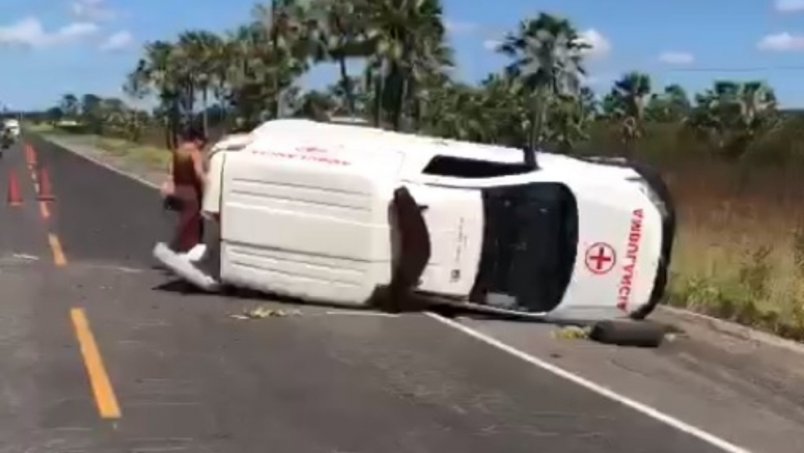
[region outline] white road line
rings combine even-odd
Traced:
[[[27,254],[20,253],[16,253],[12,255],[14,259],[24,260],[29,261],[38,261],[40,257],[36,256]]]
[[[87,268],[101,269],[106,270],[116,271],[124,273],[137,274],[145,273],[147,271],[139,268],[135,268],[124,266],[112,265],[106,264],[82,263],[79,266]]]
[[[450,327],[458,330],[487,344],[510,354],[528,363],[565,379],[607,398],[622,404],[712,445],[728,453],[749,453],[750,450],[745,449],[695,427],[645,404],[636,401],[578,375],[515,348],[476,330],[432,312],[425,312],[427,316]]]
[[[400,316],[398,314],[377,312],[373,312],[353,310],[331,310],[324,312],[328,315],[356,316],[375,317],[385,317],[396,318]]]

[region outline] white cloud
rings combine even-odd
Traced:
[[[757,45],[760,50],[781,52],[788,51],[804,51],[804,35],[794,35],[787,32],[768,35],[762,38]]]
[[[776,10],[780,12],[787,13],[797,12],[804,11],[804,0],[776,0],[774,5]]]
[[[133,35],[127,31],[121,31],[111,35],[100,45],[100,49],[108,52],[112,52],[124,50],[131,46],[134,40]]]
[[[497,39],[486,39],[483,43],[483,47],[487,50],[492,51],[496,51],[502,42],[501,40]]]
[[[590,58],[604,58],[612,51],[612,43],[603,35],[595,29],[589,29],[579,33],[580,41],[585,43],[591,47],[584,50],[583,53]]]
[[[71,3],[71,10],[74,16],[79,20],[96,21],[105,21],[114,19],[116,17],[116,13],[107,5],[105,0],[73,0]]]
[[[447,31],[453,34],[470,34],[475,32],[479,30],[480,26],[476,23],[464,21],[454,20],[447,19],[444,24]]]
[[[98,25],[88,22],[74,22],[53,31],[46,31],[41,22],[36,17],[30,17],[6,26],[0,26],[0,45],[24,47],[29,48],[40,48],[73,42],[98,32]]]
[[[661,62],[668,64],[675,65],[687,65],[691,64],[695,61],[695,57],[692,53],[679,51],[668,51],[660,54],[658,58]]]

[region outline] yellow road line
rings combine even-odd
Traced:
[[[116,419],[121,417],[121,411],[94,337],[84,310],[80,308],[72,308],[70,314],[90,381],[97,407],[101,417],[105,419]]]
[[[42,201],[39,203],[40,207],[40,212],[43,218],[45,219],[49,219],[50,217],[50,213],[49,208],[45,202]]]
[[[66,257],[63,251],[60,241],[56,235],[49,233],[48,237],[51,249],[52,249],[54,264],[57,266],[62,267],[66,265],[67,263]]]

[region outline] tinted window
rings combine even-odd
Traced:
[[[477,279],[470,298],[477,303],[496,305],[501,296],[508,296],[507,308],[530,312],[547,312],[555,308],[561,302],[572,275],[578,242],[578,218],[576,201],[570,190],[558,183],[532,183],[526,185],[491,188],[483,191],[485,229],[484,233],[482,254]]]
[[[532,168],[524,163],[505,163],[482,160],[462,158],[450,156],[435,156],[423,171],[424,174],[465,178],[486,178],[520,174],[532,171]]]

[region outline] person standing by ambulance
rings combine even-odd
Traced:
[[[191,127],[184,134],[181,142],[172,153],[172,159],[169,172],[172,179],[163,184],[161,192],[171,209],[179,211],[179,220],[173,237],[168,248],[177,253],[186,253],[203,241],[203,219],[201,215],[201,201],[203,197],[205,182],[204,155],[203,150],[207,143],[206,137],[198,130]]]

